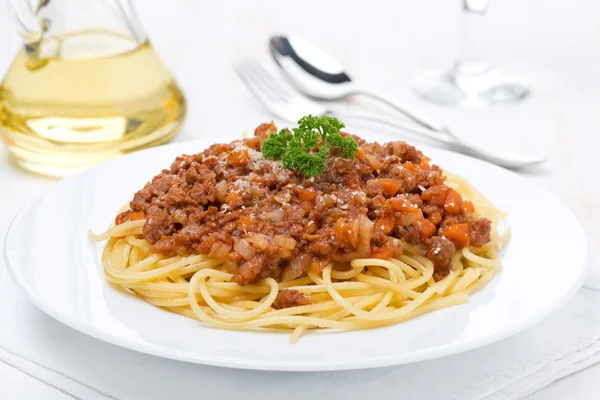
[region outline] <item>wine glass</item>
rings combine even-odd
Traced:
[[[489,0],[463,0],[463,32],[458,60],[450,70],[442,71],[426,71],[419,74],[414,81],[413,88],[419,95],[428,100],[443,105],[487,106],[493,104],[514,102],[525,98],[530,92],[528,86],[510,74],[490,68],[487,62],[481,36],[485,29],[485,15],[489,5]]]

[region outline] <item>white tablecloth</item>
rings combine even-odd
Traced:
[[[411,77],[422,68],[451,65],[458,36],[459,3],[439,0],[407,1],[321,1],[284,2],[272,0],[215,2],[189,0],[135,1],[151,39],[184,90],[189,104],[189,117],[179,140],[225,131],[236,132],[251,128],[270,117],[246,92],[230,67],[235,60],[251,56],[267,61],[266,43],[267,35],[280,32],[299,35],[319,44],[346,64],[353,78],[425,110],[445,121],[461,135],[477,143],[495,148],[534,151],[546,154],[551,160],[545,167],[524,174],[553,192],[574,211],[585,224],[593,241],[600,242],[600,188],[596,174],[600,171],[598,160],[597,110],[600,100],[600,3],[590,0],[565,1],[509,0],[493,3],[488,18],[490,59],[493,63],[519,75],[533,86],[533,96],[524,103],[483,109],[441,108],[422,102],[409,91]],[[32,198],[54,182],[24,173],[10,165],[3,148],[0,153],[0,230],[26,200]],[[0,4],[0,74],[5,71],[18,47],[17,38],[7,19],[6,4]],[[61,396],[49,388],[23,388],[23,380],[5,377],[20,376],[0,366],[0,383],[9,388],[6,393],[35,397],[36,389],[48,396]],[[547,398],[562,398],[568,394],[584,394],[588,391],[577,387],[577,378],[570,379],[546,390]],[[598,390],[597,379],[588,379],[589,391]]]

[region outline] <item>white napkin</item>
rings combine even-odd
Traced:
[[[276,398],[299,399],[343,398],[347,399],[384,398],[457,399],[520,399],[567,375],[600,361],[600,293],[583,288],[560,310],[537,325],[513,337],[486,347],[446,358],[396,367],[358,371],[309,373],[260,372],[209,367],[167,360],[130,351],[88,337],[59,323],[38,310],[22,296],[2,266],[0,270],[0,304],[4,305],[0,314],[0,359],[66,392],[83,399],[155,399],[199,397],[213,399],[243,398],[248,399]]]

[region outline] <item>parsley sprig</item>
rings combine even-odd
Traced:
[[[339,132],[345,125],[335,117],[327,116],[316,117],[309,114],[298,121],[298,126],[290,131],[282,128],[278,133],[272,132],[269,138],[263,141],[261,145],[261,150],[265,158],[276,160],[281,160],[284,166],[289,169],[297,169],[306,176],[312,177],[320,175],[324,172],[327,156],[332,148],[338,148],[345,159],[354,157],[358,149],[358,143],[350,137],[342,137]]]

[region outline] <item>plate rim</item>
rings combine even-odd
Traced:
[[[440,152],[470,159],[470,162],[482,163],[507,172],[517,179],[524,180],[530,185],[534,185],[561,204],[577,223],[581,229],[585,242],[581,244],[586,248],[585,265],[577,281],[563,296],[523,323],[497,330],[493,333],[467,342],[456,344],[445,344],[439,347],[431,348],[410,354],[394,354],[357,360],[303,361],[242,359],[223,356],[200,355],[173,349],[168,350],[143,342],[127,339],[104,331],[70,316],[59,310],[47,305],[25,281],[19,277],[19,273],[9,258],[9,245],[17,223],[37,204],[46,196],[61,186],[63,182],[77,179],[101,169],[107,164],[123,159],[125,157],[118,157],[96,165],[61,181],[46,190],[42,194],[25,204],[12,220],[6,232],[3,245],[6,268],[15,284],[30,302],[46,314],[70,328],[101,341],[130,350],[164,358],[205,365],[238,369],[272,371],[290,371],[304,372],[357,370],[401,365],[440,358],[473,350],[512,336],[536,324],[551,314],[573,297],[582,286],[589,273],[591,254],[587,230],[573,211],[544,187],[517,174],[513,171],[483,161],[467,155],[457,153],[444,149],[435,148],[435,152]],[[162,151],[166,148],[174,148],[188,144],[203,142],[212,138],[179,141],[129,154],[131,155]],[[426,153],[432,147],[418,144],[418,148]]]

